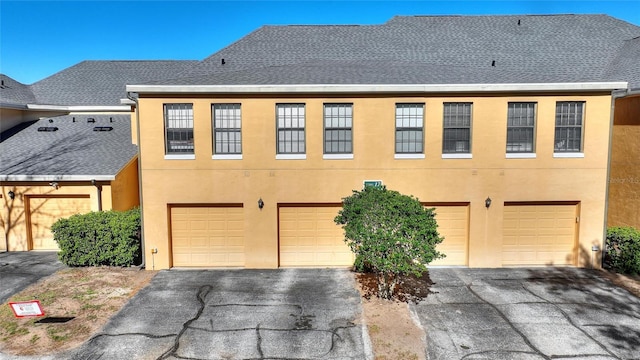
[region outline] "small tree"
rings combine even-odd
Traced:
[[[360,262],[362,262],[378,276],[378,296],[387,299],[391,299],[402,275],[411,275],[420,276],[427,271],[426,265],[436,259],[445,257],[434,248],[444,240],[437,231],[437,225],[432,209],[424,208],[418,199],[389,190],[384,187],[366,187],[361,191],[353,191],[352,195],[343,199],[343,206],[334,221],[345,229],[345,240]]]

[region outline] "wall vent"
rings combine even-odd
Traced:
[[[109,126],[97,126],[93,128],[93,131],[112,131],[113,129],[113,127]]]
[[[96,122],[95,118],[88,118],[87,121],[89,123],[94,123]]]
[[[51,132],[58,131],[58,127],[38,127],[37,130],[39,132]]]

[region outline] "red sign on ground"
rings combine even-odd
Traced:
[[[40,300],[31,300],[33,301],[15,302],[10,302],[9,305],[12,309],[14,313],[15,317],[19,318],[26,317],[33,317],[44,316],[44,312],[39,301]]]

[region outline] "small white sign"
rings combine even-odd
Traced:
[[[39,301],[37,300],[31,300],[33,301],[17,302],[11,302],[9,303],[14,313],[15,317],[22,318],[20,317],[25,317],[44,316],[44,312]]]

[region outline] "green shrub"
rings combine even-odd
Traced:
[[[60,261],[69,266],[97,266],[101,265],[116,266],[127,266],[140,264],[141,259],[140,218],[140,209],[133,209],[125,212],[110,211],[102,212],[93,212],[58,220],[52,227],[54,239],[58,244],[60,249],[59,256]]]
[[[617,272],[629,274],[640,274],[640,231],[632,227],[612,227],[607,230],[606,248],[606,252],[604,260],[604,266]]]
[[[366,187],[361,191],[354,191],[352,195],[343,199],[343,207],[335,219],[336,223],[342,225],[345,232],[345,241],[357,257],[354,267],[356,271],[369,269],[378,276],[378,297],[389,299],[393,297],[395,288],[400,282],[400,276],[409,275],[421,276],[427,270],[426,265],[434,260],[445,256],[434,248],[443,241],[438,232],[433,210],[424,208],[418,199],[389,190],[384,187]]]

